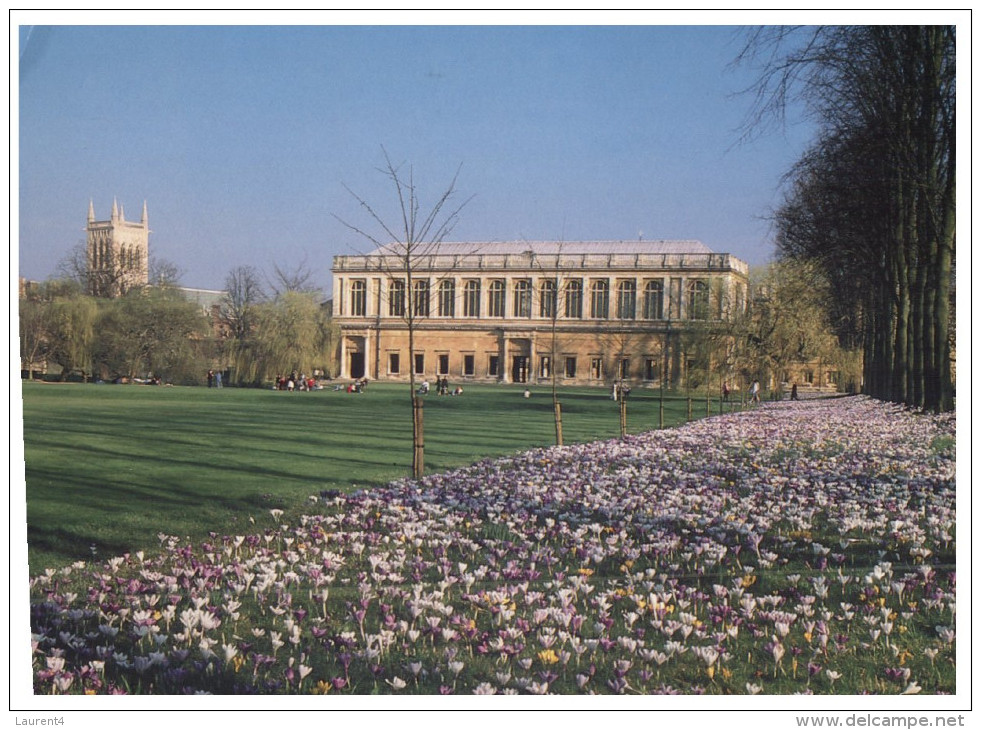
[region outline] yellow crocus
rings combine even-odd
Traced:
[[[539,652],[537,655],[540,661],[545,664],[554,664],[559,662],[559,658],[556,654],[555,651],[549,648]]]

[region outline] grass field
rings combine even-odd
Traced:
[[[164,482],[183,491],[169,504],[146,474],[137,490],[123,488],[134,476],[112,474],[134,460],[99,456],[123,507],[99,506],[88,476],[88,509],[108,523],[144,521],[144,549],[43,570],[30,579],[31,677],[35,694],[175,695],[571,694],[848,695],[948,694],[969,688],[957,678],[956,451],[954,414],[925,415],[862,397],[762,404],[748,411],[618,439],[539,449],[373,488],[306,498],[325,479],[318,471],[317,450],[345,453],[339,468],[405,472],[406,462],[379,465],[371,459],[400,428],[384,419],[400,399],[397,391],[365,394],[153,393],[121,388],[94,394],[85,411],[109,420],[129,402],[131,428],[152,405],[167,424],[158,430],[174,443],[153,465],[173,470]],[[527,403],[511,389],[487,389],[468,401],[448,399],[428,403],[428,445],[438,462],[473,458],[471,442],[486,429],[488,448],[513,448],[518,430],[548,442],[548,399],[538,394]],[[609,401],[566,393],[574,421],[613,430]],[[220,498],[180,481],[195,473],[186,460],[222,484],[220,464],[237,469]],[[297,473],[282,509],[262,509],[263,491]],[[243,442],[226,454],[208,439],[208,416]],[[251,474],[241,464],[270,449],[279,455]],[[221,500],[230,521],[218,524],[203,506]],[[188,541],[184,527],[192,522],[215,533]],[[82,513],[65,499],[61,514],[69,525]],[[73,430],[105,430],[93,417]],[[168,533],[158,526],[165,517],[182,529]],[[329,426],[339,439],[311,436]],[[285,467],[292,450],[306,454]]]
[[[407,386],[374,384],[361,396],[326,390],[293,394],[268,390],[23,383],[23,393],[29,563],[31,574],[80,559],[102,558],[156,545],[159,532],[197,539],[213,531],[227,531],[272,508],[299,509],[309,496],[325,491],[384,484],[409,473],[411,461],[411,421]],[[425,411],[426,468],[432,472],[555,442],[550,391],[532,388],[533,398],[524,400],[520,386],[470,386],[463,397],[427,397]],[[583,442],[619,436],[619,410],[604,389],[562,389],[564,442]],[[628,412],[629,431],[636,434],[659,426],[659,391],[637,389],[631,394]],[[676,394],[665,400],[665,426],[687,421],[687,398]],[[694,402],[693,416],[705,415],[705,399]]]

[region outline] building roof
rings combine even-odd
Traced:
[[[220,304],[226,295],[226,291],[209,290],[185,287],[177,287],[187,300],[196,304],[206,310],[210,310],[214,306]]]
[[[450,255],[468,255],[479,254],[494,255],[532,253],[536,255],[620,254],[710,254],[714,252],[698,240],[639,240],[634,241],[530,241],[496,242],[446,242],[435,244],[419,244],[419,254]],[[400,252],[399,244],[391,244],[372,251],[366,255],[375,256]]]

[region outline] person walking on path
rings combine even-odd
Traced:
[[[750,388],[751,402],[756,403],[760,403],[760,384],[758,380],[754,380]]]

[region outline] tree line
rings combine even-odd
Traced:
[[[119,289],[120,276],[111,277],[116,297],[100,296],[106,285],[106,269],[97,273],[98,280],[91,282],[77,250],[61,266],[62,276],[26,288],[20,301],[20,356],[28,379],[54,371],[59,379],[122,381],[150,380],[183,385],[203,384],[209,369],[226,370],[232,383],[259,387],[279,374],[330,372],[337,331],[316,289],[310,283],[311,273],[302,263],[294,272],[277,269],[266,286],[257,270],[246,266],[234,268],[226,277],[226,289],[217,305],[205,308],[189,299],[179,285],[179,269],[166,261],[151,267],[150,285]]]
[[[787,197],[775,216],[779,255],[787,261],[805,261],[818,267],[831,287],[833,322],[841,341],[864,352],[864,391],[875,397],[937,412],[954,408],[955,159],[956,28],[949,26],[833,26],[816,28],[766,28],[755,31],[746,44],[743,59],[767,59],[755,88],[757,122],[771,113],[781,114],[792,97],[802,98],[819,127],[815,141],[790,172]]]

